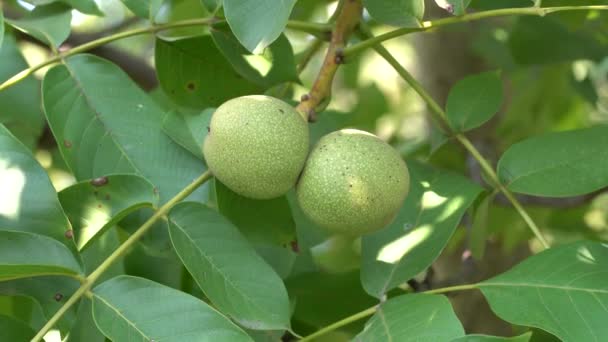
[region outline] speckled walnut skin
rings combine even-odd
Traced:
[[[319,140],[311,152],[305,166],[297,186],[297,198],[303,211],[311,220],[333,233],[356,236],[376,231],[383,228],[393,220],[400,208],[409,190],[409,174],[405,163],[396,150],[372,134],[357,130],[347,129],[328,134]]]
[[[231,99],[220,106],[212,116],[208,133],[203,146],[203,153],[208,166],[215,177],[232,190],[243,196],[255,199],[269,199],[283,195],[294,186],[306,160],[309,148],[309,133],[307,123],[295,109],[281,100],[267,96],[255,95]]]

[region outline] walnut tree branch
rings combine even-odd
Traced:
[[[296,109],[310,121],[315,121],[316,113],[324,109],[330,99],[333,80],[339,66],[343,61],[342,49],[347,45],[348,38],[360,20],[363,8],[361,0],[342,0],[339,7],[340,12],[338,15],[335,26],[332,32],[331,40],[324,60],[322,66],[312,87],[309,93],[303,96]]]

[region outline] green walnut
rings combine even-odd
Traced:
[[[405,163],[397,151],[374,135],[363,131],[346,129],[331,133],[321,138],[310,154],[296,188],[298,201],[304,213],[315,223],[333,233],[347,235],[357,236],[376,231],[388,225],[396,216],[409,190],[409,174]]]
[[[208,134],[203,145],[203,152],[207,165],[216,178],[236,193],[252,199],[269,199],[283,195],[294,186],[306,160],[309,148],[309,135],[307,123],[301,115],[290,105],[278,99],[267,96],[256,95],[235,98],[223,103],[214,113],[211,119]]]

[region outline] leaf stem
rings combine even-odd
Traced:
[[[287,28],[300,31],[305,32],[318,37],[323,38],[327,38],[331,32],[332,28],[330,24],[307,22],[305,21],[289,20],[286,25]]]
[[[360,312],[354,314],[334,323],[327,326],[299,340],[301,342],[311,341],[314,339],[361,319],[365,318],[374,314],[380,306],[376,305]],[[449,292],[459,291],[470,290],[478,288],[478,284],[463,284],[465,285],[460,285],[435,289],[422,292],[420,293],[427,294],[441,294]]]
[[[540,8],[539,5],[534,7],[501,9],[485,11],[458,16],[439,19],[432,21],[426,21],[422,23],[421,27],[409,27],[397,29],[360,42],[344,49],[344,56],[350,57],[387,40],[411,33],[426,31],[436,28],[448,25],[480,20],[487,18],[520,15],[526,15],[543,16],[551,13],[565,11],[590,10],[608,10],[608,5],[570,6],[550,7]]]
[[[221,19],[213,18],[192,19],[179,21],[142,28],[139,28],[121,32],[85,43],[63,52],[36,65],[22,71],[12,77],[0,85],[0,91],[4,90],[16,84],[38,70],[55,63],[59,62],[63,59],[70,56],[93,49],[100,46],[110,43],[114,41],[134,36],[159,32],[175,28],[204,25],[209,25],[221,22]]]
[[[463,146],[477,161],[488,176],[496,189],[500,190],[505,196],[524,220],[544,248],[549,248],[549,244],[543,236],[536,224],[517,199],[500,181],[494,169],[476,148],[466,136],[461,133],[452,132],[448,125],[447,116],[443,109],[414,77],[400,64],[384,46],[378,44],[373,46],[377,53],[383,57],[395,70],[419,95],[427,104],[431,111],[440,121],[443,125],[443,129],[448,129],[455,139],[459,141]],[[364,36],[370,36],[368,32],[365,32],[365,28],[362,25],[361,30]]]
[[[461,285],[452,286],[428,290],[421,293],[428,294],[443,294],[443,293],[459,291],[471,290],[479,288],[479,284],[463,284]]]
[[[110,268],[110,266],[125,254],[153,225],[158,220],[166,215],[172,207],[186,198],[198,188],[212,177],[211,171],[206,171],[200,176],[161,207],[140,227],[89,275],[78,289],[38,332],[31,341],[36,342],[41,341],[45,335],[73,305],[84,295],[89,291],[101,275]]]
[[[377,306],[374,306],[350,316],[343,319],[327,326],[317,331],[310,335],[306,336],[299,341],[302,342],[311,341],[314,339],[335,330],[347,325],[358,320],[365,318],[374,314],[377,310]]]
[[[343,61],[342,51],[346,44],[350,35],[360,20],[362,14],[363,6],[360,0],[341,0],[338,7],[339,11],[333,31],[331,33],[331,40],[322,65],[313,84],[309,93],[303,97],[301,101],[296,108],[302,115],[302,116],[310,121],[314,121],[317,112],[323,109],[329,101],[331,96],[331,88],[333,80],[339,66]]]

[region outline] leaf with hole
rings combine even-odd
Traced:
[[[289,325],[289,302],[286,290],[281,279],[267,263],[262,259],[235,226],[217,212],[201,204],[191,202],[179,204],[171,210],[169,217],[169,229],[172,242],[176,252],[199,286],[215,306],[247,328],[259,330],[272,330],[287,329]]]
[[[184,342],[206,341],[229,342],[253,341],[246,333],[220,313],[199,299],[190,295],[146,279],[126,275],[113,278],[99,285],[93,289],[92,300],[93,305],[92,310],[95,321],[99,329],[110,339],[114,341],[151,341]]]
[[[441,171],[413,162],[408,162],[411,179],[411,186],[409,194],[395,220],[381,231],[362,237],[362,254],[361,279],[364,287],[368,293],[378,298],[382,297],[390,290],[412,278],[430,266],[447,244],[466,210],[473,202],[481,190],[479,186],[457,174]]]
[[[224,10],[227,21],[235,35],[244,47],[256,54],[260,53],[280,36],[286,25],[296,0],[277,0],[224,0]]]
[[[51,129],[66,163],[78,180],[94,179],[114,174],[136,174],[148,179],[158,190],[162,204],[166,202],[205,170],[204,163],[173,142],[162,130],[163,110],[115,65],[105,60],[89,55],[76,55],[48,71],[43,82],[43,105]],[[206,192],[203,186],[189,198],[193,199],[206,199]]]
[[[497,113],[502,103],[502,83],[499,72],[486,72],[480,74],[469,76],[461,80],[451,89],[447,100],[446,109],[446,114],[450,125],[455,131],[463,132],[480,126]]]
[[[234,70],[218,49],[210,36],[206,35],[198,37],[188,38],[175,41],[156,40],[155,61],[157,74],[160,84],[167,95],[178,105],[201,110],[210,107],[218,106],[229,99],[243,95],[259,93],[262,88],[245,79]]]
[[[42,276],[30,278],[24,278],[13,280],[0,282],[0,294],[11,296],[17,296],[26,297],[32,300],[35,305],[35,310],[41,310],[40,314],[42,319],[39,323],[43,323],[57,312],[80,285],[79,281],[71,277],[67,277],[63,276]],[[76,318],[76,307],[72,307],[65,312],[55,327],[65,334],[70,330]],[[42,325],[34,327],[39,329]],[[24,302],[19,302],[20,305]]]
[[[441,341],[449,341],[464,335],[464,329],[456,316],[448,299],[444,296],[420,294],[410,294],[392,298],[386,302],[379,305],[374,316],[367,322],[363,331],[352,340],[357,342],[372,341],[428,342]]]
[[[157,207],[159,199],[153,185],[148,180],[136,175],[111,175],[103,178],[83,181],[62,190],[59,194],[59,199],[73,226],[75,240],[80,251],[84,249],[97,238],[127,215],[143,207]],[[103,180],[104,185],[99,184]]]
[[[547,331],[564,341],[602,341],[604,336],[608,336],[608,326],[606,322],[608,318],[608,245],[598,242],[582,241],[566,245],[551,248],[529,258],[502,274],[482,282],[478,286],[488,301],[492,310],[501,318],[513,324],[536,327]]]
[[[608,173],[605,168],[608,163],[608,125],[600,125],[595,127],[569,131],[551,133],[527,139],[513,145],[501,156],[497,166],[499,179],[507,188],[515,192],[539,196],[562,197],[580,195],[592,192],[608,186]]]
[[[424,14],[425,7],[424,0],[363,0],[363,4],[371,16],[375,19],[384,24],[403,27],[419,27]]]

